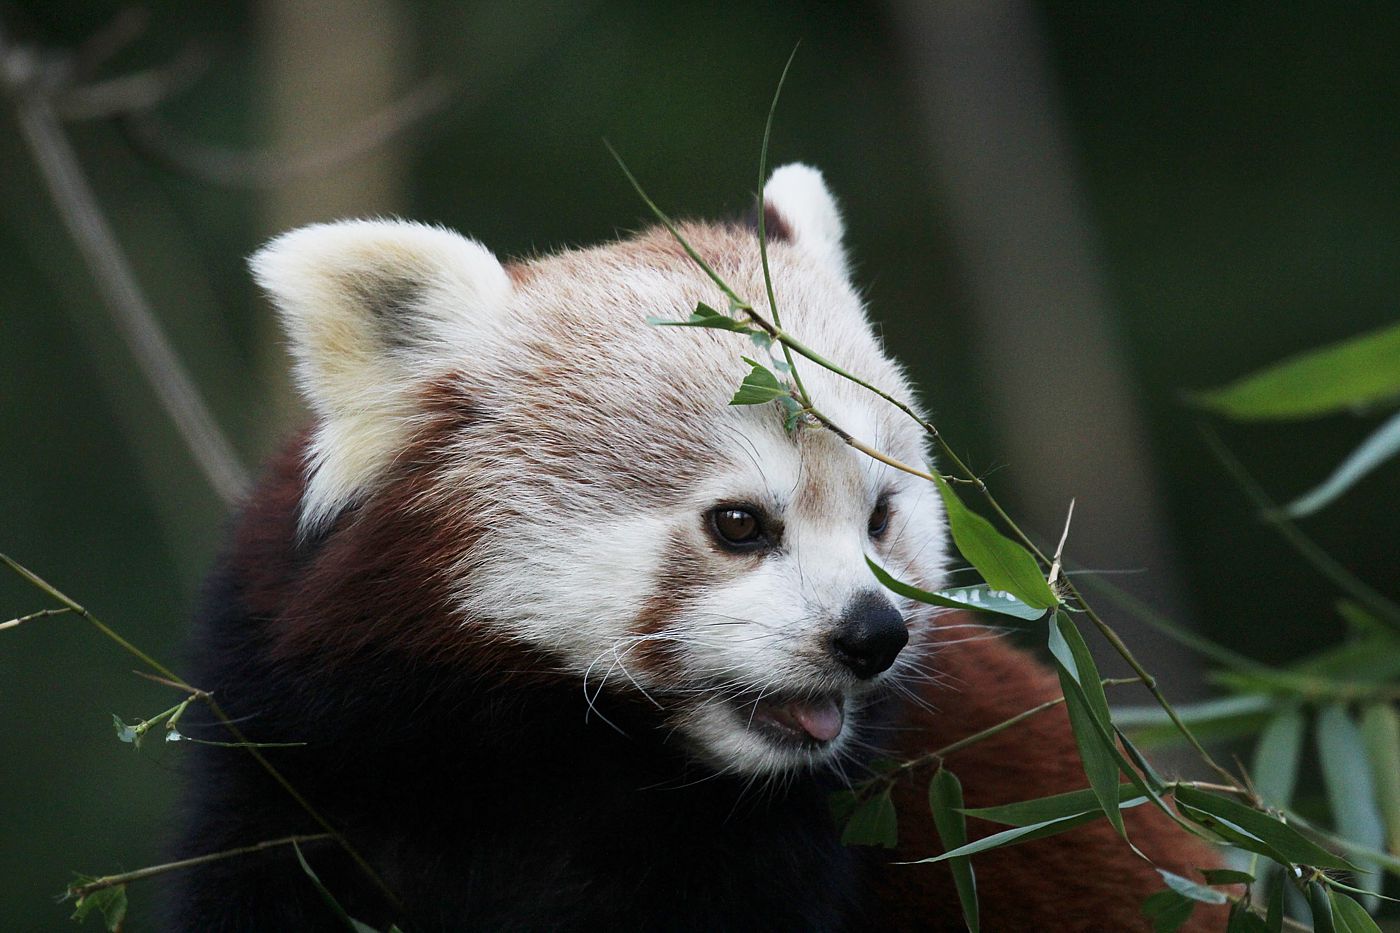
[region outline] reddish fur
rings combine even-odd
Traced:
[[[695,595],[716,581],[714,565],[695,553],[693,546],[683,539],[676,539],[668,546],[655,592],[648,598],[632,627],[637,635],[656,635],[667,630]],[[678,661],[675,643],[662,639],[641,642],[631,655],[638,667],[659,674],[674,668]]]
[[[1166,887],[1152,866],[1136,857],[1104,821],[1055,836],[973,856],[984,930],[1130,931],[1152,929],[1139,907],[1147,896]],[[940,680],[924,685],[919,692],[933,710],[908,709],[898,757],[907,760],[948,745],[1062,694],[1056,676],[1025,653],[998,639],[960,640],[957,632],[946,632],[932,659]],[[949,755],[945,766],[960,778],[968,807],[986,807],[1079,789],[1087,784],[1063,705],[1036,715],[999,734]],[[943,865],[890,865],[877,874],[875,883],[883,912],[870,929],[960,929],[957,895],[948,869]],[[1145,804],[1124,813],[1129,836],[1157,865],[1200,882],[1199,868],[1217,865],[1217,856],[1154,809]],[[891,861],[917,860],[943,851],[929,810],[927,788],[933,769],[927,767],[897,783],[894,796],[900,817],[900,846]],[[1199,904],[1185,930],[1200,932],[1224,929],[1224,911]],[[1007,827],[971,820],[969,837],[980,838]]]
[[[432,466],[441,460],[434,437],[444,436],[444,423],[462,410],[440,391],[434,405],[443,415],[435,429],[424,433],[399,459],[401,477],[360,507],[341,515],[323,545],[306,544],[307,555],[297,552],[296,519],[305,482],[304,463],[309,434],[303,433],[271,462],[237,529],[232,561],[246,583],[245,598],[252,612],[275,619],[272,653],[281,659],[313,654],[329,668],[350,654],[386,650],[426,660],[447,660],[466,669],[508,672],[524,680],[553,680],[558,676],[556,665],[540,652],[501,637],[486,619],[462,627],[450,616],[446,566],[453,557],[469,549],[479,531],[465,521],[444,522],[442,515],[416,507],[428,486]]]

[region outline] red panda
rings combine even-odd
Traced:
[[[933,486],[858,453],[820,425],[787,426],[778,407],[727,405],[747,369],[743,337],[713,330],[648,327],[646,317],[682,318],[701,301],[723,308],[723,298],[665,231],[505,265],[479,243],[438,227],[376,220],[313,226],[281,236],[252,258],[253,271],[281,315],[313,422],[264,472],[207,587],[191,672],[257,743],[303,743],[261,752],[344,838],[393,894],[392,899],[335,843],[307,846],[308,863],[350,915],[381,930],[733,930],[962,929],[961,911],[945,866],[899,864],[941,851],[926,801],[927,771],[899,780],[900,848],[845,847],[827,805],[833,792],[868,775],[872,757],[913,758],[1059,695],[1053,676],[975,623],[884,592],[865,566],[868,555],[914,585],[938,588],[949,560],[941,502]],[[904,399],[912,389],[876,338],[848,276],[838,209],[817,171],[796,164],[777,170],[764,191],[773,281],[786,328],[843,366]],[[1150,927],[1139,906],[1162,880],[1103,824],[975,857],[985,930],[1130,930]],[[286,848],[209,863],[183,874],[170,893],[170,928],[185,930],[335,930],[342,925]],[[200,746],[195,750],[179,856],[188,857],[321,828],[243,749]],[[973,807],[1081,788],[1085,781],[1064,712],[1056,708],[949,757]],[[808,392],[832,421],[898,461],[928,465],[920,428],[862,388],[810,365],[800,370]],[[742,224],[684,224],[685,237],[740,294],[765,294],[756,238]],[[1127,816],[1133,841],[1163,866],[1187,875],[1211,856],[1143,807]],[[1195,929],[1221,919],[1201,909]]]

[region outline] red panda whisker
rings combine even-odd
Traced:
[[[665,710],[664,706],[652,697],[650,693],[640,684],[627,668],[619,653],[617,643],[613,644],[612,653],[617,665],[633,686],[649,701],[659,710]],[[624,649],[624,653],[637,645],[635,641]]]

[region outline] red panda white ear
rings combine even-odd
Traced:
[[[763,189],[765,208],[776,213],[794,244],[811,254],[825,265],[842,275],[846,274],[846,258],[842,243],[844,230],[837,204],[818,170],[808,165],[793,163],[776,169]]]
[[[318,419],[309,452],[307,489],[299,523],[303,534],[314,532],[346,506],[361,499],[408,440],[422,384],[467,354],[477,359],[500,341],[501,314],[511,290],[510,280],[496,257],[482,245],[446,229],[399,221],[353,221],[304,227],[278,237],[250,258],[253,275],[274,301],[288,335],[299,388]]]

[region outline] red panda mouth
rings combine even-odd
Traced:
[[[816,697],[769,696],[740,704],[740,712],[750,714],[750,725],[783,740],[824,745],[838,737],[844,728],[845,718],[843,698],[838,693]]]

